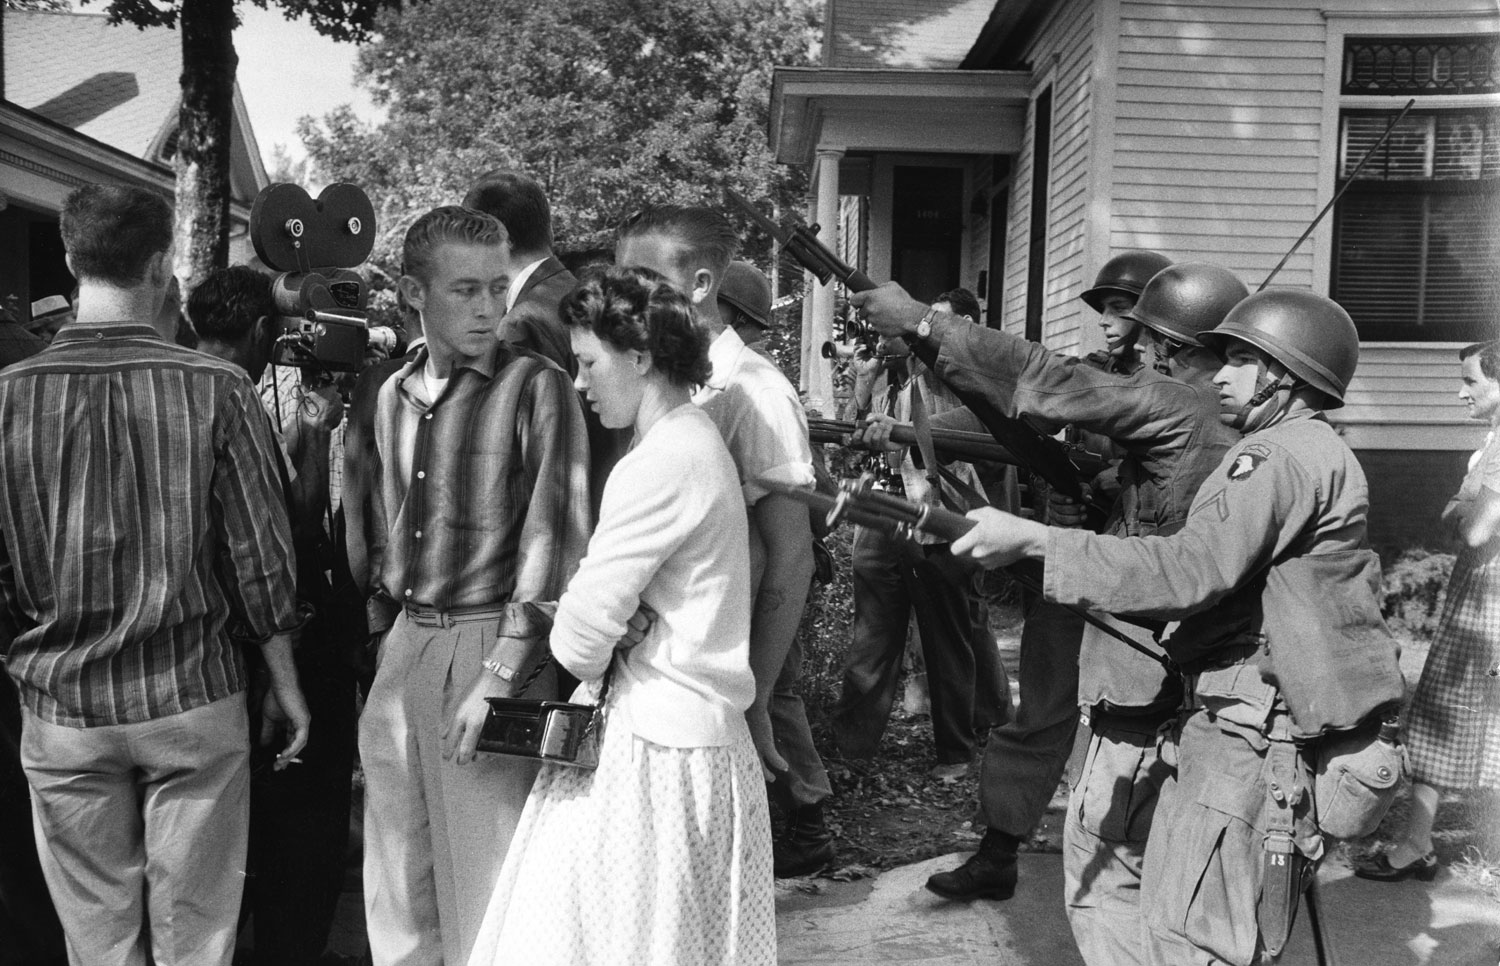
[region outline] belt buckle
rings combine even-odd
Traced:
[[[447,613],[435,610],[425,611],[409,607],[405,609],[409,621],[419,626],[443,628],[451,626]]]

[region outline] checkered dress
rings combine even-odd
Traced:
[[[1500,646],[1500,554],[1483,561],[1481,552],[1465,549],[1459,554],[1450,581],[1438,629],[1406,717],[1406,739],[1413,780],[1447,789],[1500,788]],[[1467,490],[1477,495],[1481,486],[1500,492],[1500,434],[1492,434],[1464,481],[1461,497]]]

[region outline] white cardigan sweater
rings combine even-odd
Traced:
[[[616,692],[608,727],[626,727],[644,739],[669,747],[727,746],[741,727],[756,690],[749,664],[750,576],[746,514],[736,469],[711,419],[695,406],[687,403],[662,416],[612,470],[604,490],[599,523],[578,570],[558,604],[550,643],[555,658],[588,686],[601,678],[639,601],[656,610],[657,619],[643,641],[622,655],[611,684]]]

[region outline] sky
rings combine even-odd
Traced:
[[[300,116],[321,117],[340,104],[348,103],[367,121],[381,116],[366,92],[354,86],[354,68],[357,48],[351,44],[335,42],[317,33],[305,20],[289,21],[273,6],[265,11],[248,2],[237,5],[243,22],[234,39],[239,58],[238,81],[264,161],[270,166],[273,147],[280,142],[296,160],[306,155],[294,130]]]

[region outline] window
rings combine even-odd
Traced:
[[[1335,251],[1331,295],[1350,312],[1366,341],[1474,341],[1493,337],[1500,314],[1500,109],[1487,97],[1465,96],[1455,107],[1452,95],[1494,95],[1500,88],[1494,38],[1346,39],[1342,94],[1347,95],[1394,95],[1396,105],[1413,96],[1418,100],[1379,148],[1374,147],[1401,108],[1367,106],[1369,96],[1340,112],[1338,186],[1349,184],[1335,211]]]

